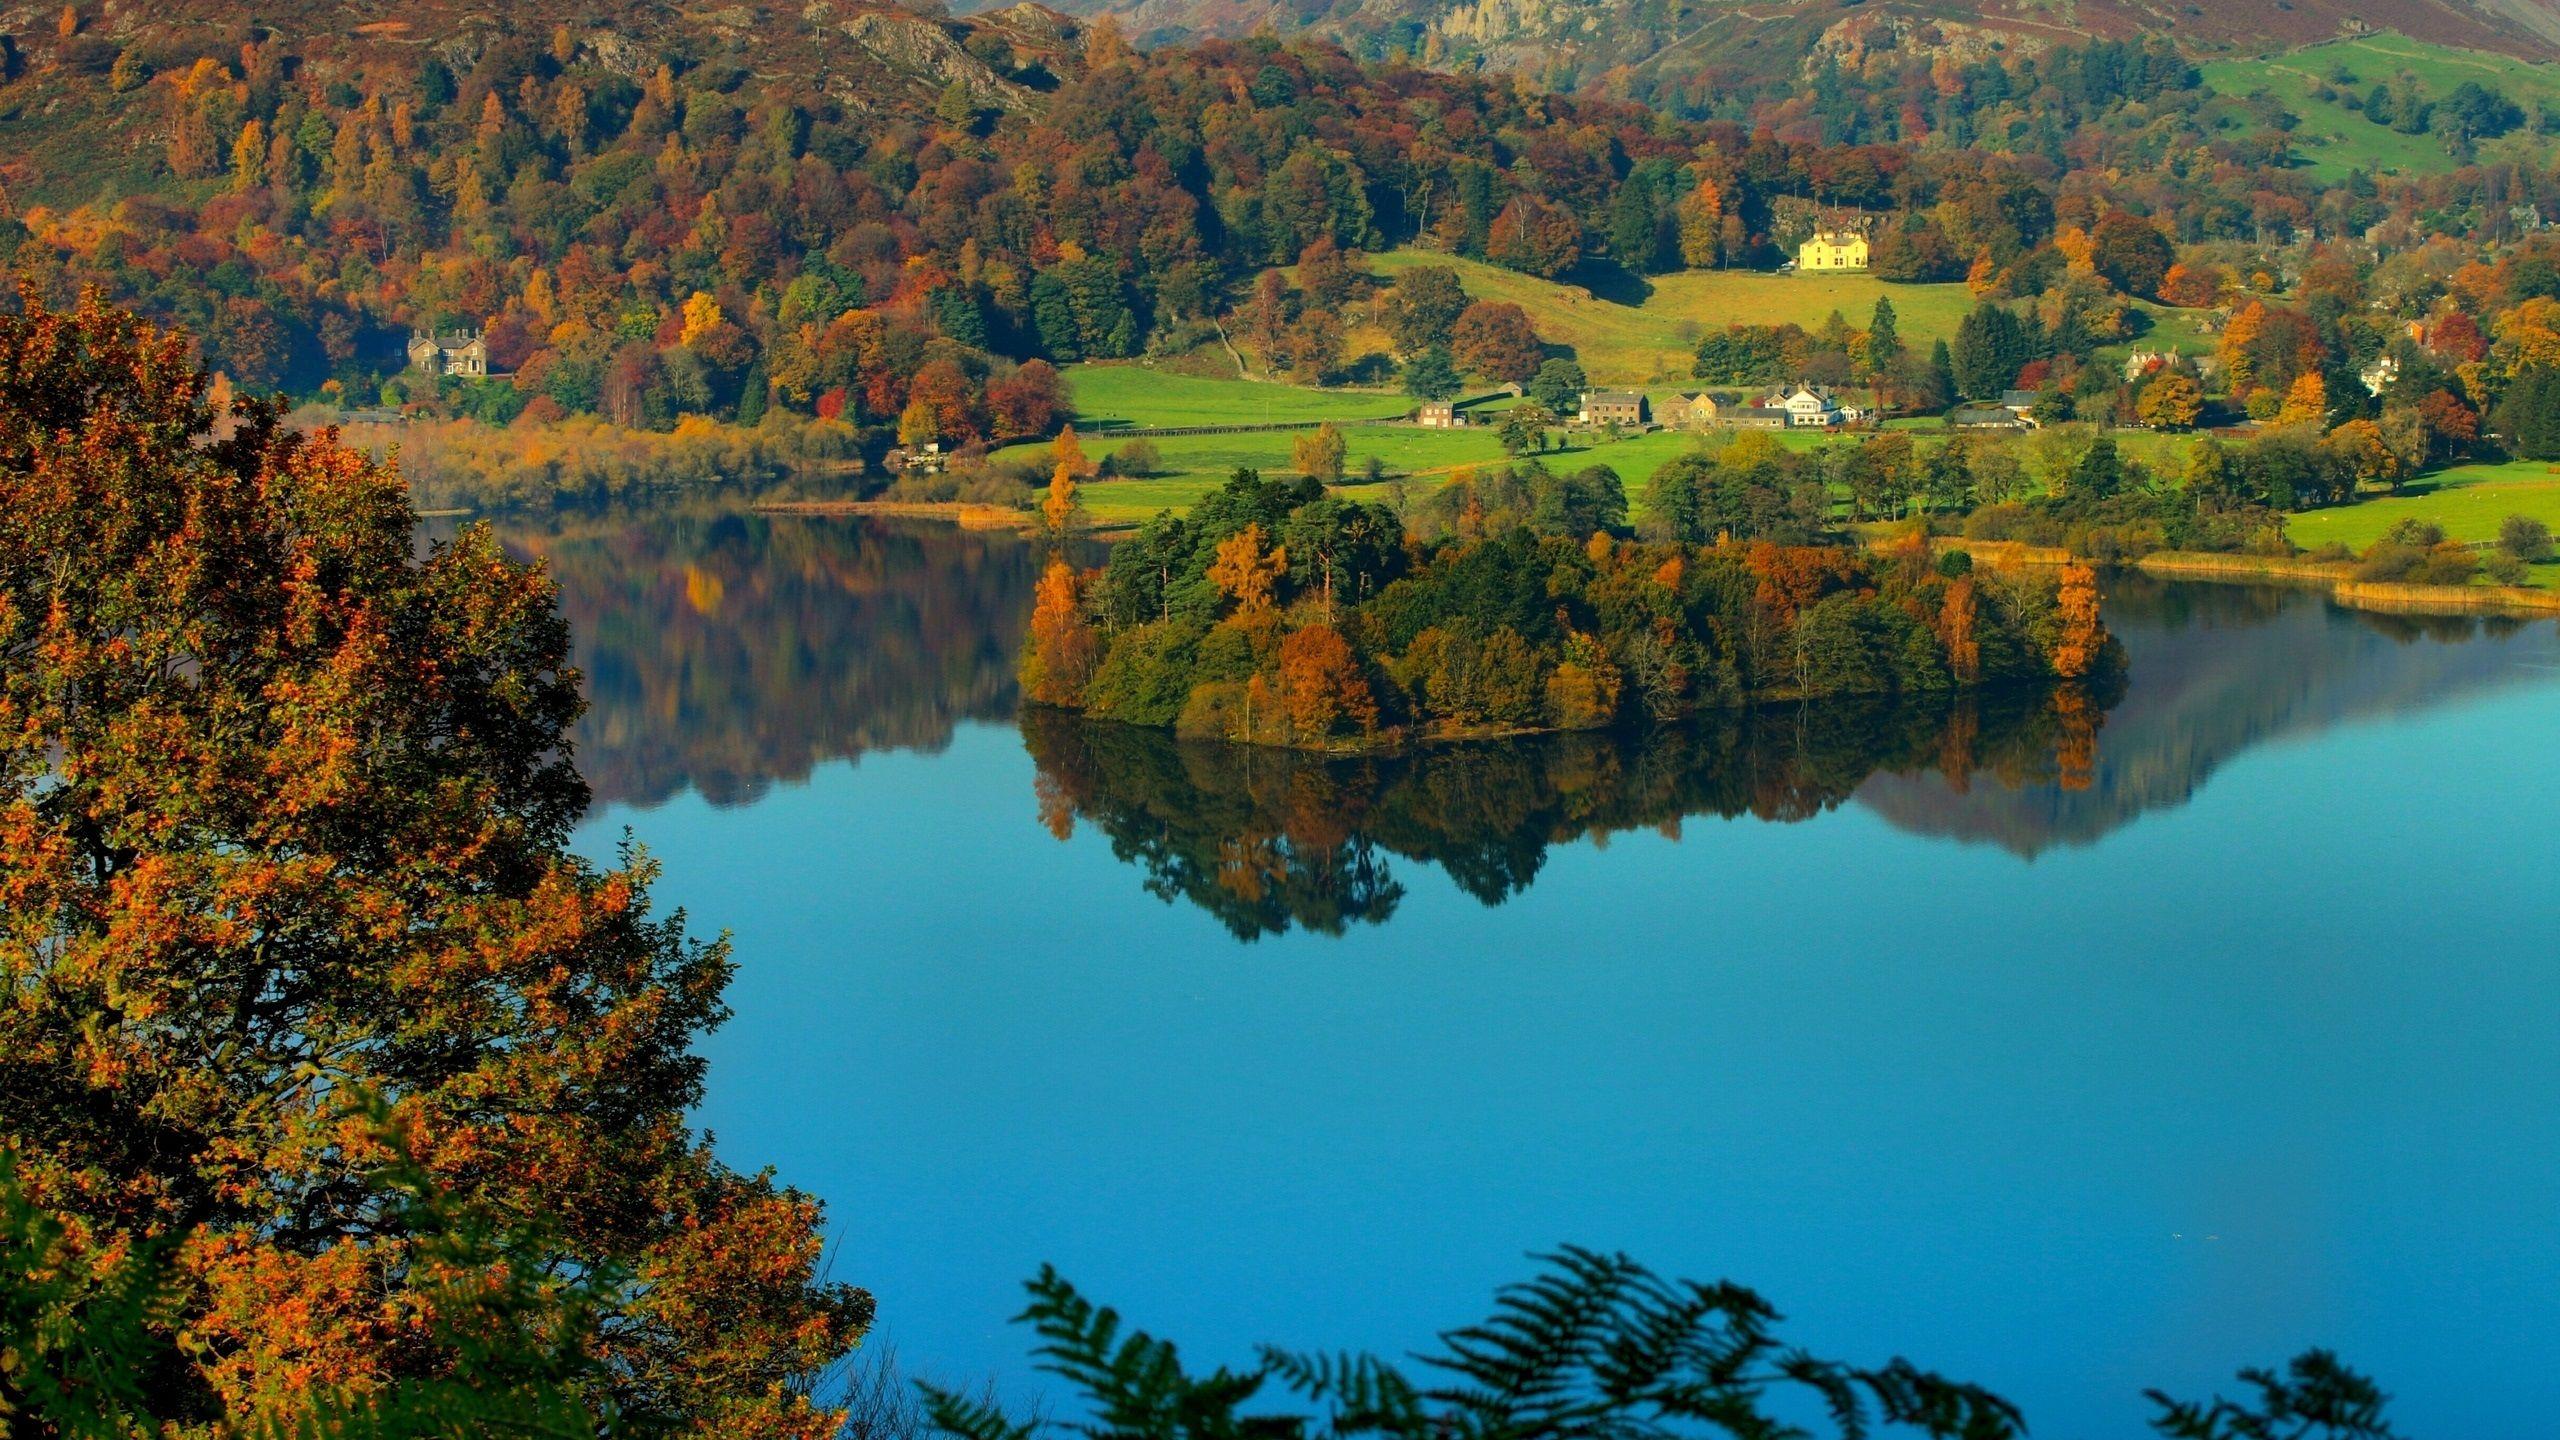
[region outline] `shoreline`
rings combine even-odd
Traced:
[[[2352,563],[2308,560],[2304,558],[2197,552],[2162,551],[2115,565],[2166,578],[2228,583],[2274,583],[2326,588],[2333,602],[2348,608],[2380,612],[2423,614],[2513,613],[2560,616],[2560,591],[2500,585],[2434,585],[2358,581]],[[1964,550],[1979,562],[1999,569],[2056,566],[2078,559],[2062,547],[2030,545],[2024,542],[1967,540],[1961,537],[1938,537],[1932,542],[1940,550]]]
[[[952,501],[936,502],[874,500],[769,500],[753,502],[748,508],[757,513],[810,515],[861,515],[938,520],[970,530],[1010,530],[1027,532],[1037,528],[1038,518],[1030,512],[985,503]]]
[[[1844,701],[1901,703],[1928,700],[1954,705],[1986,696],[1998,697],[2040,693],[2049,699],[2064,692],[2119,693],[2125,674],[2120,668],[2073,680],[2016,676],[1926,690],[1809,695],[1786,691],[1771,691],[1687,711],[1667,720],[1624,719],[1600,726],[1530,725],[1478,725],[1452,728],[1390,727],[1365,734],[1332,736],[1316,741],[1256,736],[1229,736],[1182,730],[1178,724],[1155,725],[1094,713],[1083,706],[1024,700],[1020,713],[1040,712],[1067,718],[1084,725],[1117,727],[1169,736],[1178,743],[1241,747],[1280,751],[1330,761],[1356,761],[1410,758],[1435,749],[1461,750],[1485,742],[1537,740],[1579,735],[1639,736],[1653,729],[1673,729],[1716,716],[1743,716],[1758,712]]]
[[[812,516],[863,516],[916,519],[953,524],[963,529],[983,532],[1008,531],[1034,537],[1042,533],[1041,517],[1035,512],[980,502],[943,501],[939,502],[879,500],[772,500],[753,502],[748,508],[755,513]],[[1139,526],[1133,521],[1091,522],[1072,532],[1069,538],[1113,542],[1134,532]]]

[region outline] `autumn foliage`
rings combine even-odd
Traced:
[[[1339,632],[1324,624],[1312,624],[1289,634],[1280,645],[1279,679],[1291,721],[1301,739],[1318,740],[1345,723],[1362,730],[1375,729],[1379,712],[1353,650]]]
[[[2079,679],[2094,672],[2102,659],[2107,638],[2100,617],[2100,600],[2095,572],[2090,566],[2076,562],[2062,566],[2057,602],[2061,632],[2053,650],[2053,671],[2064,679]]]
[[[1063,570],[1052,569],[1023,655],[1026,683],[1049,684],[1070,634],[1086,681],[1081,700],[1057,700],[1098,716],[1198,736],[1323,748],[1395,744],[1419,736],[1468,737],[1662,723],[1763,700],[1926,694],[2094,674],[2115,663],[2090,581],[2071,610],[2050,576],[1946,574],[1917,542],[1881,551],[1835,546],[1634,541],[1599,483],[1485,489],[1494,503],[1450,520],[1446,503],[1416,509],[1438,534],[1404,533],[1391,513],[1332,495],[1308,480],[1272,481],[1242,470],[1183,517],[1161,516],[1118,544],[1087,592],[1070,605]]]
[[[729,954],[650,912],[651,865],[636,855],[600,870],[566,848],[588,796],[564,743],[582,703],[550,585],[477,528],[419,558],[400,478],[328,438],[297,435],[263,402],[216,418],[184,341],[93,303],[63,314],[27,298],[0,323],[0,970],[0,1124],[32,1200],[59,1216],[74,1247],[165,1238],[183,1258],[182,1360],[147,1378],[152,1411],[185,1433],[287,1409],[312,1386],[385,1386],[444,1363],[424,1336],[438,1302],[381,1166],[395,1159],[492,1224],[542,1223],[554,1273],[619,1276],[586,1336],[612,1405],[690,1435],[819,1438],[837,1427],[804,1384],[856,1342],[872,1313],[867,1294],[823,1279],[816,1202],[721,1164],[685,1120],[703,1080],[692,1042],[722,1018]],[[357,1094],[380,1097],[387,1127],[352,1107]]]
[[[1036,703],[1060,705],[1080,704],[1086,682],[1099,656],[1100,641],[1089,621],[1083,616],[1083,580],[1063,558],[1053,557],[1039,581],[1029,634],[1024,651],[1020,675],[1026,695]]]

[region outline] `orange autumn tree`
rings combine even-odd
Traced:
[[[1062,457],[1056,467],[1041,507],[1042,526],[1051,537],[1062,538],[1082,528],[1088,515],[1081,501],[1073,463]]]
[[[1678,247],[1684,264],[1693,269],[1705,268],[1718,264],[1722,258],[1722,242],[1725,205],[1723,193],[1713,178],[1702,176],[1694,188],[1681,198],[1675,209]]]
[[[1208,569],[1207,578],[1235,603],[1239,617],[1256,619],[1272,608],[1278,577],[1287,571],[1287,548],[1263,549],[1263,528],[1254,522],[1217,545],[1215,562]]]
[[[1083,612],[1083,580],[1063,558],[1052,557],[1037,586],[1029,638],[1020,663],[1020,678],[1025,694],[1036,703],[1071,706],[1082,702],[1085,686],[1100,656],[1102,642]]]
[[[2107,637],[2100,619],[2100,603],[2095,571],[2085,563],[2071,562],[2061,568],[2056,602],[2062,628],[2051,652],[2055,675],[2066,680],[2084,678],[2097,670]]]
[[[1380,711],[1357,659],[1345,638],[1330,626],[1314,623],[1289,634],[1280,644],[1280,687],[1292,724],[1302,738],[1313,739],[1329,735],[1345,720],[1364,731],[1375,729]]]
[[[1939,615],[1939,635],[1947,650],[1949,671],[1961,684],[1977,683],[1981,674],[1976,581],[1968,574],[1956,577],[1948,586]]]
[[[2317,371],[2306,370],[2296,377],[2287,391],[2275,422],[2280,425],[2315,424],[2324,421],[2328,407],[2325,381]]]
[[[232,1433],[322,1387],[395,1387],[448,1363],[422,1338],[436,1307],[429,1254],[383,1174],[391,1161],[490,1223],[546,1230],[535,1274],[611,1277],[590,1333],[597,1404],[684,1435],[819,1440],[841,1424],[808,1390],[867,1328],[871,1298],[824,1279],[816,1202],[722,1163],[686,1120],[703,1087],[694,1041],[723,1018],[729,953],[652,914],[645,858],[599,869],[567,848],[588,796],[566,744],[582,704],[552,586],[477,527],[419,557],[402,480],[356,451],[286,428],[277,404],[244,402],[220,432],[186,341],[96,303],[53,313],[28,292],[0,325],[0,973],[0,1127],[30,1201],[57,1218],[73,1251],[112,1251],[121,1237],[174,1243],[186,1284],[159,1326],[187,1343],[138,1382],[169,1435]],[[379,1099],[387,1125],[350,1110],[359,1093]]]
[[[1056,468],[1071,478],[1080,478],[1095,472],[1096,467],[1086,455],[1072,424],[1063,427],[1051,443],[1051,451]]]

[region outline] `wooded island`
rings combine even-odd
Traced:
[[[1393,746],[1407,741],[1668,722],[1698,712],[1767,701],[1933,692],[1997,684],[2083,681],[2120,662],[2100,617],[2095,572],[2079,564],[2046,574],[1977,573],[1964,555],[1934,556],[1919,539],[1873,552],[1825,544],[1639,542],[1627,535],[1624,489],[1605,466],[1560,476],[1530,464],[1452,482],[1421,504],[1409,524],[1384,505],[1329,497],[1319,483],[1240,472],[1185,516],[1160,515],[1115,548],[1107,567],[1085,573],[1055,558],[1044,576],[1020,668],[1033,701],[1196,736],[1333,750]]]

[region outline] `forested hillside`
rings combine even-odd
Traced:
[[[1878,269],[1888,279],[1959,279],[1978,261],[2005,268],[2103,209],[2148,216],[2183,240],[2358,232],[2416,204],[2493,227],[2548,177],[2462,172],[2427,191],[2315,186],[2260,167],[2280,133],[2227,135],[2197,152],[2162,128],[2122,132],[2080,117],[2101,98],[2175,93],[2193,74],[2165,50],[2108,46],[1979,62],[1940,107],[1985,144],[1836,144],[1728,121],[1682,122],[1624,104],[1537,93],[1508,80],[1358,63],[1334,47],[1259,39],[1145,53],[1028,4],[961,21],[884,7],[820,5],[793,13],[636,11],[527,32],[460,9],[305,6],[253,24],[178,11],[64,12],[11,35],[0,109],[9,133],[7,261],[58,299],[88,283],[194,333],[234,383],[364,404],[418,402],[493,419],[591,410],[623,425],[664,428],[686,413],[752,421],[772,408],[956,442],[1047,431],[1064,403],[1049,363],[1181,350],[1211,339],[1207,322],[1246,305],[1256,275],[1306,256],[1415,242],[1543,275],[1601,263],[1623,273],[1770,261],[1824,209],[1901,213]],[[480,329],[504,384],[440,384],[404,372],[411,329]],[[1872,85],[1839,103],[1904,114]]]
[[[1506,270],[1629,299],[1779,262],[1817,225],[1854,224],[1874,238],[1870,289],[1937,283],[1927,314],[1909,289],[1910,340],[1871,294],[1852,316],[1683,334],[1711,384],[1861,383],[1902,412],[2041,387],[2049,413],[2183,428],[2210,416],[2366,428],[2339,472],[2375,482],[2466,454],[2521,381],[2545,327],[2506,313],[2553,290],[2541,224],[2560,210],[2560,175],[2492,144],[2540,128],[2513,100],[2440,69],[2375,85],[2354,125],[2447,147],[2437,173],[2332,177],[2293,162],[2289,111],[2206,97],[2195,65],[2156,38],[1989,52],[1961,63],[1836,65],[1751,119],[1701,118],[1261,36],[1149,50],[1029,4],[961,20],[895,7],[822,3],[795,10],[577,12],[543,32],[452,7],[289,6],[253,24],[200,8],[63,10],[10,31],[0,109],[11,142],[0,258],[58,304],[85,286],[188,331],[235,387],[420,417],[541,422],[593,415],[574,451],[672,471],[934,443],[963,452],[1052,433],[1073,405],[1057,366],[1131,356],[1445,396],[1465,383],[1522,383],[1573,357],[1573,324],[1534,316],[1483,278]],[[603,485],[547,438],[480,444],[466,426],[406,437],[488,475],[450,485],[456,501],[517,504]],[[405,353],[414,331],[479,336],[492,378],[426,374]],[[2125,360],[2165,306],[2179,309],[2187,367]],[[2356,375],[2396,345],[2400,379],[2369,397]],[[1951,335],[1955,281],[1985,307]],[[2542,421],[2518,420],[2519,453],[2541,453]],[[752,443],[711,442],[720,424],[761,425]],[[2269,496],[2316,497],[2339,487],[2297,479]],[[1473,260],[1469,287],[1427,255]],[[1018,499],[1020,478],[995,475],[992,498]]]

